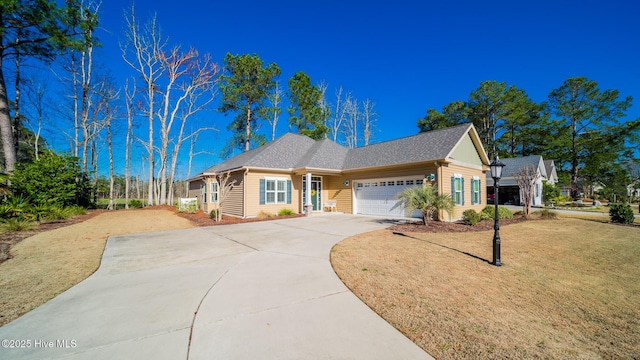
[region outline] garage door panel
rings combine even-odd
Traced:
[[[373,180],[365,180],[356,182],[356,190],[357,212],[359,214],[400,217],[406,217],[405,210],[402,205],[398,205],[397,194],[404,189],[410,187],[421,186],[423,180],[420,178],[412,179],[386,179],[377,181]]]

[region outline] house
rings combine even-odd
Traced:
[[[522,192],[517,183],[516,177],[519,171],[528,166],[532,166],[537,172],[539,176],[534,186],[534,193],[532,206],[541,206],[543,202],[542,195],[542,187],[544,181],[557,181],[557,174],[552,160],[550,160],[549,167],[540,155],[533,155],[524,157],[500,159],[505,165],[500,182],[500,187],[499,200],[500,204],[521,205]],[[494,199],[494,183],[490,173],[486,174],[487,193],[490,199]],[[547,173],[547,168],[550,168],[551,176]]]
[[[555,185],[559,181],[554,160],[544,160],[544,164],[546,175],[547,173],[547,178],[546,180],[548,185]]]
[[[214,176],[229,173],[234,185],[221,207],[223,214],[244,218],[255,217],[261,212],[276,213],[282,209],[287,208],[299,213],[323,212],[328,201],[335,202],[335,210],[349,214],[360,214],[399,217],[411,216],[397,202],[396,195],[404,188],[422,185],[426,181],[430,181],[442,193],[452,194],[456,205],[452,218],[461,218],[463,210],[470,209],[481,210],[486,204],[484,173],[488,171],[489,161],[476,130],[471,123],[352,149],[346,148],[328,139],[317,141],[305,136],[288,133],[271,142],[250,151],[242,153],[207,169],[189,180],[189,197],[198,197],[200,209],[207,212],[218,208],[219,186]]]

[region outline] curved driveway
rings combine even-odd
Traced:
[[[324,215],[303,218],[111,237],[108,241],[99,270],[87,279],[49,302],[0,329],[0,339],[22,340],[23,349],[0,348],[0,358],[7,359],[213,359],[428,359],[432,358],[373,312],[348,290],[334,273],[329,261],[330,248],[344,237],[389,226],[385,221],[375,218],[344,215]]]

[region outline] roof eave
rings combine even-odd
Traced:
[[[321,168],[307,167],[303,167],[301,168],[297,168],[293,170],[294,175],[298,175],[308,173],[320,174],[335,175],[341,175],[343,171],[344,170],[338,169]]]
[[[433,165],[440,166],[451,162],[446,159],[430,159],[428,160],[424,160],[412,162],[403,163],[377,166],[365,167],[349,169],[342,170],[342,173],[346,174],[349,173],[374,170],[390,168],[403,167],[414,165]]]

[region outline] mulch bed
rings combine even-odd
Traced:
[[[473,226],[465,224],[461,221],[455,222],[448,222],[432,221],[426,226],[421,223],[409,223],[394,225],[388,228],[390,230],[395,232],[434,233],[457,232],[476,232],[480,231],[493,230],[494,222],[493,220],[484,220]],[[525,221],[524,217],[521,216],[510,219],[504,219],[500,220],[500,227]],[[529,218],[529,220],[536,220],[532,218]]]
[[[179,216],[189,220],[190,221],[200,227],[206,226],[223,225],[235,224],[252,222],[261,221],[282,219],[300,217],[306,216],[303,214],[299,214],[287,216],[273,216],[265,218],[253,218],[243,219],[236,217],[223,215],[220,222],[211,219],[209,215],[201,211],[194,213],[178,212],[175,207],[171,207],[171,209],[167,208],[168,210],[172,210]]]

